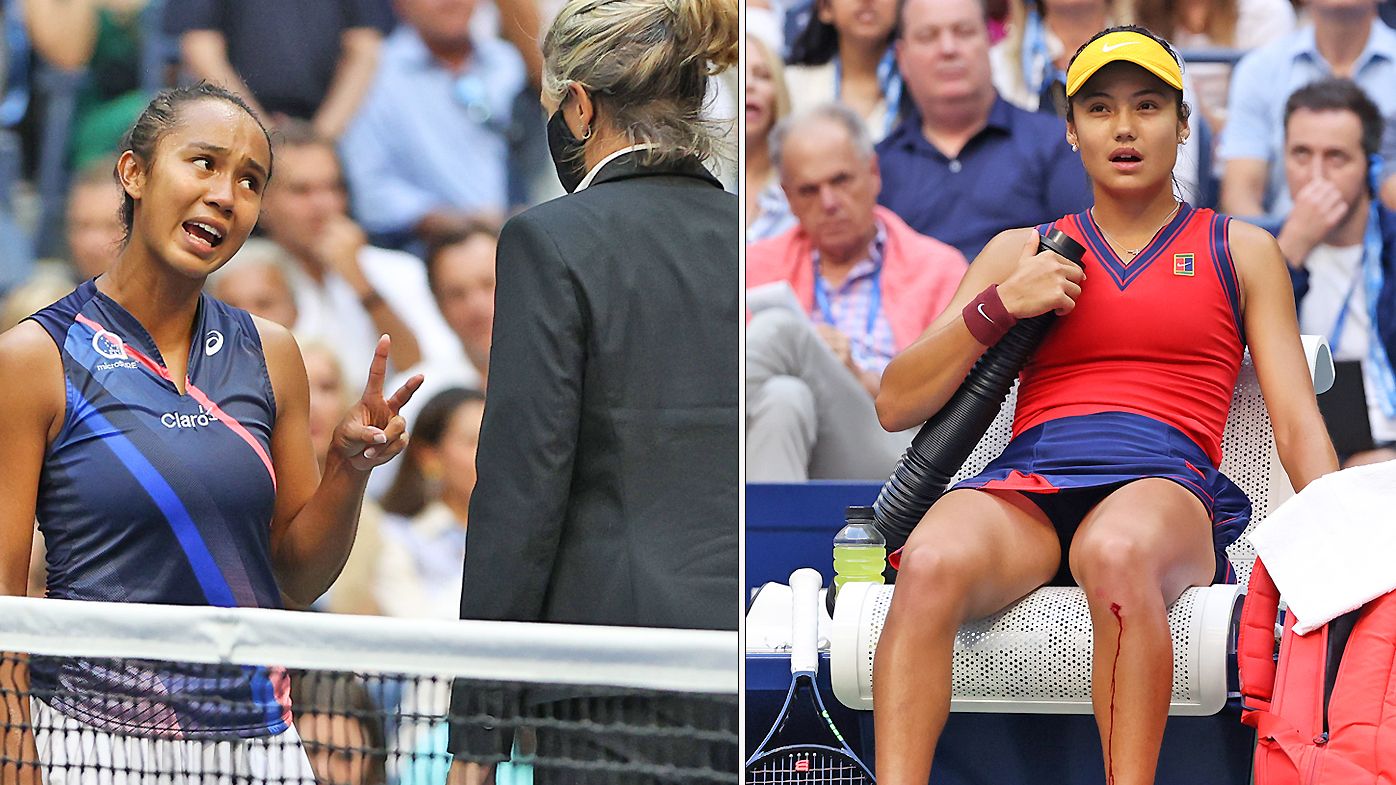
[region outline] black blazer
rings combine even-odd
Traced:
[[[476,487],[471,499],[461,618],[736,630],[741,606],[738,578],[739,386],[740,279],[738,202],[694,159],[649,168],[629,153],[607,164],[585,190],[534,207],[506,223],[498,245],[496,310]]]

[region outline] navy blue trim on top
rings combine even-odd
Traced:
[[[1188,203],[1182,202],[1175,217],[1155,234],[1139,255],[1127,263],[1122,261],[1105,239],[1103,234],[1095,223],[1090,209],[1077,215],[1088,245],[1121,291],[1125,289],[1162,255],[1161,251],[1169,246],[1186,225],[1194,210]]]
[[[1239,298],[1239,285],[1229,245],[1229,229],[1230,217],[1217,213],[1213,215],[1210,229],[1211,253],[1218,277],[1232,310],[1233,319],[1237,330],[1237,334],[1243,347],[1247,344]]]

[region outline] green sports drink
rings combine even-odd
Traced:
[[[834,587],[835,594],[849,581],[882,584],[884,580],[883,573],[886,561],[886,540],[874,525],[873,507],[861,506],[850,506],[846,512],[846,524],[834,539],[833,562],[835,572]]]
[[[884,583],[883,571],[885,567],[886,553],[886,546],[860,546],[847,545],[835,548],[834,553],[835,585],[836,591],[849,581],[859,582]]]

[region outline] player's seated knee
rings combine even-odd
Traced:
[[[977,575],[969,559],[954,549],[932,544],[907,545],[901,552],[897,576],[897,596],[908,595],[920,610],[930,612],[954,610],[965,597]]]
[[[1108,596],[1120,600],[1137,587],[1150,587],[1156,590],[1157,582],[1148,566],[1150,558],[1138,541],[1126,536],[1105,535],[1085,538],[1072,545],[1070,559],[1073,576],[1093,599],[1099,596]]]

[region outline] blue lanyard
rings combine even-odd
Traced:
[[[1028,12],[1024,25],[1024,31],[1020,54],[1024,83],[1028,90],[1042,96],[1056,78],[1065,83],[1065,74],[1057,69],[1049,54],[1045,24],[1037,10],[1033,9]]]
[[[1360,266],[1354,275],[1352,284],[1349,288],[1330,332],[1330,351],[1333,355],[1337,355],[1341,342],[1342,335],[1350,303],[1357,290],[1363,274]]]
[[[1330,333],[1330,352],[1336,356],[1340,347],[1347,314],[1353,298],[1360,284],[1364,279],[1373,262],[1380,265],[1381,239],[1378,214],[1374,202],[1364,235],[1363,250],[1359,265],[1352,278],[1352,283],[1343,301]],[[1364,302],[1358,307],[1366,307]]]
[[[872,292],[870,296],[865,334],[869,346],[873,345],[875,331],[880,312],[881,293],[880,284],[881,269],[879,267],[871,277]],[[816,258],[815,269],[815,296],[817,305],[825,322],[834,327],[838,324],[833,313],[827,284],[823,278]]]
[[[886,104],[886,115],[883,132],[884,137],[895,126],[900,106],[902,87],[902,81],[896,67],[894,51],[889,47],[879,62],[877,70],[877,79],[880,91]],[[836,53],[832,59],[834,67],[834,101],[838,102],[841,97],[842,73],[841,60]]]

